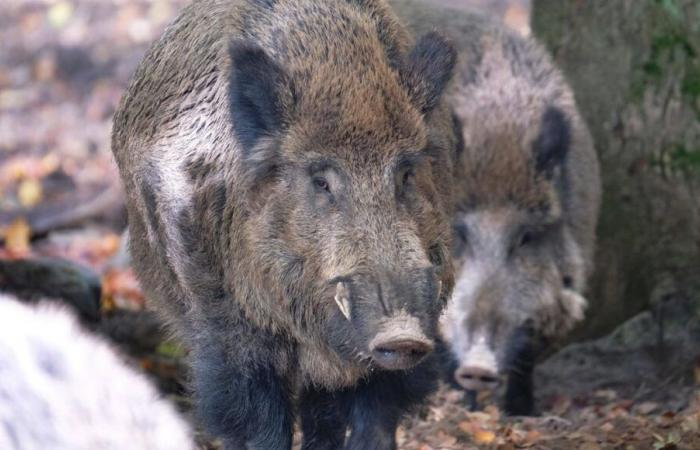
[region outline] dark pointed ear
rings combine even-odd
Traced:
[[[414,102],[423,113],[427,113],[437,105],[441,95],[452,76],[457,56],[456,49],[443,37],[435,32],[430,32],[420,38],[408,55],[401,74],[402,81]]]
[[[234,41],[230,46],[231,69],[229,85],[229,104],[234,134],[246,154],[251,152],[260,138],[274,136],[288,124],[294,103],[294,93],[290,79],[282,67],[270,58],[261,47],[248,42]],[[252,155],[254,159],[261,159]]]
[[[563,164],[567,157],[570,145],[570,125],[568,120],[562,111],[555,107],[548,107],[543,114],[541,122],[540,132],[537,138],[533,144],[533,151],[536,171],[546,177],[551,179],[555,173],[555,169]]]

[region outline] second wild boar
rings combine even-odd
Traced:
[[[459,54],[450,101],[462,130],[463,146],[455,177],[454,253],[456,285],[441,327],[456,364],[453,380],[469,391],[495,388],[506,374],[505,411],[516,416],[533,413],[532,373],[536,356],[544,344],[561,337],[584,317],[586,281],[592,269],[596,227],[600,201],[599,167],[591,136],[576,107],[574,94],[544,48],[532,39],[522,37],[499,22],[477,13],[426,7],[415,1],[394,1],[395,11],[417,31],[438,28],[453,40]]]

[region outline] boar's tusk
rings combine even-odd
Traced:
[[[337,305],[344,317],[348,320],[350,320],[350,307],[349,302],[347,298],[347,290],[343,282],[338,282],[336,289],[336,294],[334,298]]]

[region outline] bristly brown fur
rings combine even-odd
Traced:
[[[584,317],[586,280],[592,269],[596,225],[600,201],[600,184],[598,164],[591,137],[576,107],[573,93],[543,47],[532,39],[522,37],[498,22],[476,13],[429,8],[414,0],[395,0],[396,11],[419,33],[438,27],[456,43],[460,55],[449,99],[461,127],[464,147],[456,170],[454,195],[457,209],[454,219],[457,275],[455,291],[445,316],[444,329],[455,356],[466,369],[481,365],[493,372],[509,372],[513,375],[506,404],[509,413],[532,413],[531,390],[532,350],[524,328],[548,339],[562,336]],[[479,341],[485,346],[478,352],[471,352]]]
[[[127,195],[131,249],[135,269],[151,303],[192,350],[194,386],[203,417],[212,433],[224,436],[227,448],[287,448],[294,401],[302,390],[351,390],[364,378],[356,398],[377,389],[372,374],[366,347],[384,319],[404,312],[416,317],[427,340],[435,338],[438,317],[453,284],[450,245],[451,185],[457,139],[449,110],[440,98],[455,65],[455,52],[445,39],[432,32],[414,42],[382,0],[200,0],[187,7],[143,58],[115,115],[112,146]],[[360,297],[349,302],[351,320],[347,320],[334,301],[333,281],[343,277],[362,287]],[[391,416],[377,423],[393,423],[403,410],[388,406],[375,413]],[[358,449],[377,437],[371,434],[353,441]],[[251,403],[241,402],[234,396],[257,399]],[[394,431],[382,429],[382,440]],[[415,371],[430,371],[425,364]]]

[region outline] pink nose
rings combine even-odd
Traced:
[[[488,369],[475,366],[463,366],[456,370],[455,374],[455,378],[458,383],[466,389],[471,390],[489,390],[495,388],[499,382],[499,378],[497,373]]]

